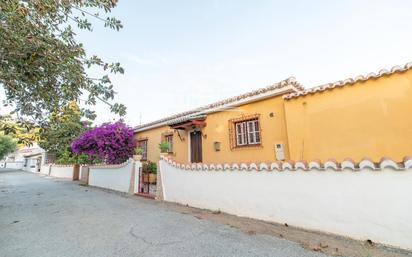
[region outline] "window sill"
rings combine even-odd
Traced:
[[[235,150],[240,149],[238,150],[245,149],[261,148],[263,148],[263,145],[261,144],[256,144],[252,145],[245,145],[235,146],[230,150]]]

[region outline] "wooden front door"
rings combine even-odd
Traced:
[[[189,160],[193,163],[198,163],[202,162],[202,133],[199,131],[194,131],[190,132],[190,148],[191,152],[190,157],[191,159]]]

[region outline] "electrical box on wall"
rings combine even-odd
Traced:
[[[279,143],[275,144],[275,150],[276,160],[281,161],[285,159],[284,152],[284,148],[283,144]]]
[[[216,151],[220,151],[220,142],[214,142],[214,150]]]

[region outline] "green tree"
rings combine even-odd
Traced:
[[[55,154],[57,159],[64,157],[66,159],[73,157],[71,153],[71,148],[70,148],[72,141],[88,128],[91,123],[81,120],[81,112],[76,102],[70,102],[59,111],[51,113],[48,123],[44,123],[40,131],[40,138],[39,145],[49,153]]]
[[[35,142],[39,141],[39,127],[33,123],[22,119],[14,119],[9,115],[0,116],[0,133],[4,135],[8,135],[16,139],[18,147],[27,146],[31,146]]]
[[[70,151],[67,150],[61,153],[60,153],[59,157],[56,161],[57,164],[67,165],[70,164],[94,164],[99,162],[99,160],[95,159],[91,159],[85,154],[74,154]]]
[[[8,154],[13,152],[15,151],[17,146],[15,141],[14,141],[12,137],[4,135],[0,135],[0,160],[7,156]]]
[[[124,73],[123,69],[119,63],[107,63],[95,55],[87,56],[83,44],[76,42],[73,24],[81,29],[92,31],[92,25],[88,17],[103,23],[105,27],[117,30],[123,27],[121,22],[115,18],[105,16],[117,5],[117,0],[0,0],[0,85],[4,87],[6,98],[4,105],[12,105],[17,113],[23,116],[29,116],[37,121],[42,121],[52,113],[73,101],[79,101],[82,95],[86,96],[85,105],[95,105],[97,98],[109,105],[112,112],[125,115],[126,107],[118,103],[110,104],[115,94],[112,83],[108,75],[112,73]],[[103,77],[93,78],[86,75],[90,68],[100,68],[104,73]],[[94,112],[84,108],[81,113],[91,119],[95,116]],[[104,13],[102,16],[99,11]]]

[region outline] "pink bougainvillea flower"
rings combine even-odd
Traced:
[[[73,152],[79,154],[83,153],[87,155],[89,159],[98,159],[109,164],[119,164],[125,162],[133,155],[136,144],[134,137],[133,138],[134,133],[133,129],[125,124],[121,121],[114,123],[106,123],[98,127],[88,130],[81,134],[79,138],[75,139],[72,143],[71,148]]]

